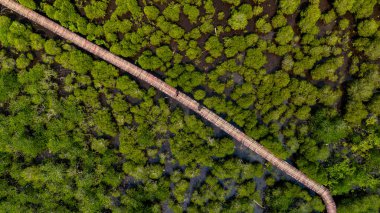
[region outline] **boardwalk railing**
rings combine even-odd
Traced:
[[[208,109],[202,106],[196,101],[144,70],[100,47],[72,32],[56,23],[41,15],[11,0],[0,0],[1,4],[19,14],[51,31],[65,39],[70,41],[79,47],[99,57],[138,78],[148,83],[159,90],[192,110],[225,132],[251,150],[255,152],[276,167],[308,188],[321,196],[325,204],[328,213],[336,213],[336,205],[328,189],[308,177],[300,171],[286,162],[278,158],[268,150],[260,144]]]

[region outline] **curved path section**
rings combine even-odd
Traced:
[[[309,178],[300,171],[286,162],[278,158],[267,149],[257,142],[208,109],[202,106],[197,102],[191,98],[153,75],[104,49],[83,38],[41,15],[11,0],[0,0],[1,4],[19,14],[51,31],[63,38],[70,41],[81,48],[99,57],[138,78],[148,83],[159,90],[192,110],[225,132],[251,150],[255,152],[279,169],[322,197],[328,213],[336,213],[336,205],[328,189]]]

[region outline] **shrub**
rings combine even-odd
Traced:
[[[376,60],[380,58],[380,39],[376,39],[371,42],[370,43],[368,47],[369,48],[366,48],[364,52],[365,52],[365,54],[370,58],[368,59],[375,60]]]
[[[128,11],[132,14],[133,19],[137,20],[141,20],[141,19],[143,15],[141,8],[139,5],[137,0],[116,0],[116,4],[119,6],[115,9],[117,10],[120,8],[124,9],[126,5],[127,11],[123,11],[119,14],[122,15]]]
[[[30,9],[35,10],[37,9],[36,2],[35,4],[34,0],[18,0],[20,4],[21,4]]]
[[[214,31],[214,25],[212,24],[212,20],[207,20],[209,21],[205,21],[200,27],[200,31],[205,34],[210,33]]]
[[[328,24],[335,20],[336,20],[337,17],[335,12],[332,8],[329,12],[322,15],[322,18],[325,23]]]
[[[267,59],[266,57],[260,50],[256,49],[249,49],[248,51],[247,49],[246,59],[245,57],[244,65],[251,68],[258,69],[260,68],[267,63]]]
[[[252,6],[248,4],[242,4],[238,9],[233,11],[232,14],[231,18],[228,20],[228,24],[230,25],[232,29],[237,30],[241,30],[245,29],[248,23],[248,20],[252,18],[253,16]]]
[[[321,15],[320,8],[319,10],[319,5],[313,4],[314,5],[310,5],[306,10],[301,12],[301,15],[302,17],[299,23],[299,27],[301,28],[301,32],[305,33],[316,34],[319,32],[319,28],[316,25],[316,24],[319,19]]]
[[[223,12],[219,12],[217,15],[217,19],[219,20],[223,20],[225,16],[225,13]]]
[[[252,18],[254,14],[252,10],[252,6],[249,4],[242,4],[238,9],[238,11],[244,13],[246,15],[247,19],[251,19]]]
[[[199,47],[195,47],[197,48],[191,48],[187,49],[186,54],[187,57],[191,60],[193,60],[200,56],[202,51]]]
[[[224,41],[225,51],[224,51],[227,57],[231,57],[235,56],[238,52],[240,52],[244,51],[247,47],[245,44],[245,38],[242,36],[235,36],[233,37],[226,37]]]
[[[192,23],[196,23],[198,18],[200,14],[200,13],[197,7],[196,6],[188,5],[190,4],[185,4],[183,8],[183,13],[188,16],[190,22]]]
[[[213,0],[205,0],[207,1],[203,1],[204,7],[206,14],[214,15],[213,14],[215,13],[214,2]]]
[[[325,85],[327,86],[321,87],[323,88],[319,90],[319,102],[324,104],[327,106],[332,106],[337,103],[337,101],[341,98],[342,94],[342,91],[338,89],[333,89],[329,86]]]
[[[240,4],[240,0],[221,0],[224,2],[231,4],[235,6],[238,6]]]
[[[228,24],[230,25],[232,29],[237,30],[241,30],[245,29],[248,23],[248,22],[247,18],[245,14],[240,12],[235,12],[237,13],[232,14],[231,18],[228,20]]]
[[[106,14],[106,10],[108,6],[106,2],[100,1],[93,1],[92,3],[85,6],[84,9],[85,12],[87,17],[90,19],[95,19],[104,17]]]
[[[169,47],[170,46],[163,46],[156,49],[156,54],[163,62],[167,62],[171,60],[173,56],[173,52],[172,51]]]
[[[286,71],[290,71],[293,67],[294,63],[294,61],[291,55],[286,55],[283,60],[282,63],[282,69]]]
[[[1,73],[6,73],[11,71],[14,70],[16,63],[14,59],[12,58],[6,58],[1,61],[1,64],[0,69]]]
[[[24,69],[29,66],[29,65],[31,61],[29,58],[28,58],[23,54],[21,54],[16,60],[16,65],[18,69]]]
[[[152,54],[150,51],[146,51],[138,58],[138,62],[140,66],[144,69],[152,70],[156,70],[163,66],[163,62],[161,61],[159,57],[155,56],[152,56]]]
[[[257,16],[261,14],[263,11],[264,10],[262,6],[255,6],[253,9],[253,15]]]
[[[344,61],[344,59],[343,57],[340,57],[336,58],[330,59],[323,64],[319,65],[313,70],[311,72],[313,79],[317,80],[321,80],[328,79],[332,81],[334,81],[338,80],[338,76],[336,74],[336,70],[343,65]]]
[[[373,12],[374,6],[376,5],[377,1],[378,0],[355,0],[351,10],[350,11],[350,12],[355,13],[355,18],[358,19],[369,17],[370,17]]]
[[[378,24],[377,23],[374,19],[369,19],[371,20],[365,20],[359,23],[357,29],[358,27],[358,34],[363,37],[369,37],[375,34],[378,28]]]
[[[347,19],[341,19],[339,22],[339,27],[342,31],[343,30],[347,29],[350,24],[350,21]]]
[[[194,93],[194,99],[199,100],[201,100],[205,98],[206,94],[207,93],[203,90],[196,90]]]
[[[293,30],[291,26],[286,26],[284,27],[283,27],[277,32],[275,40],[281,45],[284,45],[288,43],[293,40],[294,34]]]
[[[369,104],[368,109],[369,109],[372,114],[373,112],[376,116],[380,116],[380,95],[376,95],[378,96],[373,97]]]
[[[49,39],[49,40],[45,42],[44,47],[47,54],[53,55],[57,55],[61,53],[61,48],[58,46],[57,45],[56,41],[52,39]]]
[[[214,36],[212,36],[206,41],[205,45],[205,49],[209,52],[212,57],[217,58],[221,56],[223,51],[223,46],[221,42],[220,42],[218,37]]]
[[[180,39],[185,33],[184,29],[183,29],[180,27],[174,24],[172,25],[171,26],[169,30],[169,33],[170,37],[174,38],[175,39]]]
[[[362,102],[356,102],[350,101],[346,106],[346,113],[344,117],[345,120],[350,123],[354,125],[360,125],[362,121],[362,120],[366,118],[368,114],[368,112]]]
[[[149,20],[156,20],[160,12],[159,9],[154,6],[145,6],[144,9],[144,13]]]
[[[282,27],[287,25],[287,19],[282,14],[278,14],[272,18],[271,22],[273,27],[276,28]]]
[[[267,17],[261,17],[263,18],[259,18],[256,23],[256,28],[257,28],[259,32],[264,33],[269,33],[272,29],[272,28],[271,24],[267,22],[265,18]]]
[[[300,0],[280,0],[279,6],[281,11],[285,14],[291,15],[291,14],[295,13],[299,6],[301,2]]]
[[[163,14],[168,20],[176,22],[179,21],[179,17],[181,6],[178,4],[171,3],[164,9]]]
[[[335,2],[333,4],[337,12],[340,16],[344,15],[346,12],[351,10],[354,4],[355,0],[335,0]]]

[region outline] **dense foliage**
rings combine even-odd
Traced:
[[[289,0],[189,0],[185,1],[101,0],[18,0],[22,4],[47,16],[73,31],[152,72],[171,85],[192,96],[271,150],[282,159],[286,159],[315,180],[331,189],[341,212],[377,212],[380,206],[379,188],[380,142],[379,115],[380,107],[380,36],[378,14],[379,1],[373,0],[315,0],[309,1]],[[63,41],[5,11],[0,20],[0,208],[10,212],[35,210],[44,211],[99,211],[158,212],[170,209],[175,212],[250,212],[263,207],[269,212],[321,212],[325,209],[318,196],[291,182],[273,168],[250,154],[244,153],[229,137],[215,129],[190,112],[143,83],[136,81],[112,66],[99,60]]]

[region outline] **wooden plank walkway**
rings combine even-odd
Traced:
[[[148,83],[159,90],[192,110],[225,132],[251,150],[255,152],[273,165],[311,190],[320,195],[324,202],[328,213],[336,213],[336,205],[328,189],[308,177],[300,171],[286,162],[278,158],[267,149],[257,142],[205,107],[201,106],[198,102],[144,70],[136,66],[91,42],[72,32],[56,23],[41,15],[11,0],[0,0],[1,4],[19,14],[53,32],[63,38],[70,41],[79,47],[99,57],[138,78]]]

